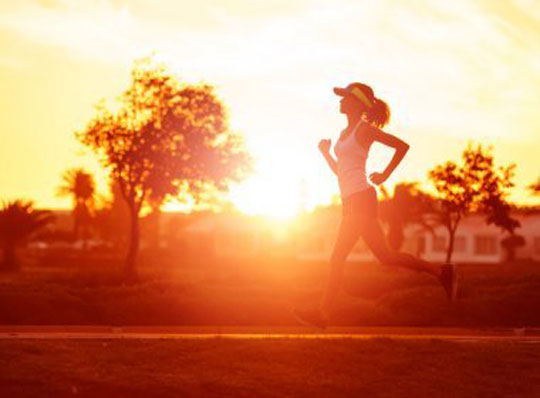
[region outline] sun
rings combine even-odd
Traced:
[[[231,187],[228,197],[235,206],[241,211],[250,215],[262,215],[278,219],[290,219],[295,217],[302,209],[302,201],[301,188],[298,181],[292,178],[288,178],[282,174],[274,174],[272,175],[256,175],[237,186]]]
[[[236,209],[245,214],[255,216],[262,216],[277,220],[285,221],[292,220],[304,210],[308,210],[307,195],[307,187],[305,181],[302,177],[292,175],[285,170],[273,168],[263,172],[258,172],[242,182],[229,186],[227,193],[223,193],[225,201],[231,203]],[[188,201],[181,203],[172,201],[165,204],[164,211],[175,211],[188,212],[193,211],[195,205],[192,199],[188,197]]]

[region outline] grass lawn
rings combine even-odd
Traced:
[[[294,306],[308,306],[318,302],[327,277],[328,264],[323,262],[305,262],[266,260],[209,263],[202,260],[191,263],[164,263],[159,258],[155,262],[141,265],[139,283],[123,285],[119,268],[104,266],[85,266],[75,263],[63,266],[26,266],[20,273],[0,274],[0,324],[7,325],[240,325],[262,326],[293,325],[297,323],[289,309]],[[372,264],[349,263],[342,294],[338,299],[332,324],[343,326],[365,326],[536,327],[540,326],[540,264],[460,265],[461,285],[459,300],[449,304],[442,288],[433,277],[406,270]]]
[[[343,339],[261,339],[251,340],[217,338],[202,340],[0,340],[0,396],[7,397],[172,397],[534,397],[540,396],[540,344],[505,342],[452,342],[437,340],[411,341],[384,339],[359,340]]]

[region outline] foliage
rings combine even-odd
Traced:
[[[86,235],[91,224],[92,212],[95,202],[95,183],[92,175],[81,168],[68,169],[62,176],[63,184],[58,187],[57,192],[58,196],[71,196],[73,201],[74,235],[75,239],[79,238],[82,232]]]
[[[536,196],[540,195],[540,176],[537,181],[534,183],[530,184],[527,188],[531,193],[531,194]]]
[[[513,182],[515,163],[505,167],[495,167],[490,146],[486,149],[479,143],[475,148],[470,142],[462,154],[462,163],[458,164],[452,161],[448,161],[436,167],[428,172],[428,176],[437,190],[440,201],[440,222],[448,229],[450,238],[447,253],[446,261],[450,262],[453,249],[455,232],[461,219],[470,212],[488,212],[488,222],[493,222],[512,231],[518,224],[513,223],[509,216],[505,203],[508,189],[514,186]]]
[[[504,238],[501,242],[501,246],[506,250],[507,254],[507,261],[513,261],[515,258],[515,252],[517,248],[525,246],[526,242],[523,236],[514,234],[512,234]]]
[[[136,254],[138,250],[139,232],[138,219],[142,206],[148,203],[150,198],[174,196],[187,192],[196,203],[200,202],[209,191],[225,191],[231,182],[241,180],[250,169],[251,160],[244,148],[242,137],[229,131],[225,107],[215,94],[213,87],[207,84],[191,85],[181,83],[161,65],[155,65],[149,57],[136,61],[131,76],[130,87],[119,97],[121,108],[114,113],[106,108],[102,102],[96,108],[97,114],[84,129],[76,134],[79,140],[98,154],[105,167],[110,170],[112,179],[118,183],[122,196],[128,205],[131,219],[130,244],[126,260],[126,274],[134,274]]]
[[[486,222],[488,225],[493,224],[499,227],[504,231],[506,231],[512,235],[514,234],[515,229],[521,227],[521,223],[516,219],[512,218],[510,214],[514,207],[497,195],[494,195],[485,202],[484,210],[487,215]]]
[[[59,196],[72,196],[74,202],[93,202],[95,190],[95,184],[92,175],[81,168],[74,168],[66,171],[63,175],[63,185],[59,186],[57,192]]]
[[[4,260],[1,268],[5,270],[14,270],[18,268],[18,263],[15,251],[16,247],[42,229],[54,219],[54,217],[51,212],[44,210],[37,210],[33,208],[33,203],[29,201],[16,200],[11,202],[5,203],[0,211],[0,238],[4,245]]]

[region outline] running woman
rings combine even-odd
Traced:
[[[334,93],[341,97],[340,112],[346,115],[349,124],[342,132],[334,147],[337,160],[330,153],[331,139],[324,139],[319,142],[318,147],[332,171],[337,175],[342,202],[342,214],[337,237],[330,260],[330,271],[327,286],[318,308],[311,310],[294,309],[294,313],[301,322],[323,328],[327,326],[333,304],[341,286],[346,259],[360,236],[381,264],[399,266],[433,275],[443,286],[449,300],[454,300],[457,292],[457,271],[454,264],[448,263],[437,265],[415,257],[410,254],[396,251],[389,246],[378,219],[378,206],[376,189],[368,181],[366,174],[366,163],[370,147],[376,141],[395,149],[393,157],[382,173],[376,172],[370,174],[369,179],[373,185],[379,185],[386,181],[401,161],[409,149],[409,145],[400,139],[381,130],[389,122],[390,110],[387,104],[375,96],[371,87],[361,83],[352,83],[344,88],[334,88]]]

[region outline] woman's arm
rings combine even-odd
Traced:
[[[337,163],[330,153],[330,147],[331,141],[328,139],[324,139],[320,141],[318,146],[326,161],[331,170],[337,175]]]
[[[409,145],[407,143],[392,135],[388,134],[377,128],[373,128],[374,135],[373,139],[395,149],[395,152],[390,162],[382,173],[374,173],[370,174],[370,180],[377,185],[381,184],[388,179],[388,178],[399,164],[409,149]]]

